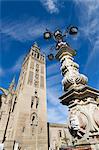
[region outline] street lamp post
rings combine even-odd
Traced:
[[[66,46],[67,47],[70,45],[64,40],[65,38],[68,34],[72,35],[76,35],[78,31],[78,28],[74,26],[69,26],[63,34],[60,29],[57,29],[54,33],[50,31],[47,29],[46,28],[46,32],[44,34],[44,39],[49,40],[49,39],[53,39],[56,43],[55,49],[58,51],[63,47]],[[54,55],[53,54],[49,54],[51,55],[48,55],[48,59],[50,60],[53,60],[54,59]]]
[[[71,134],[73,138],[74,145],[90,144],[93,145],[95,144],[99,146],[98,137],[99,139],[99,127],[98,129],[99,123],[99,117],[95,117],[95,116],[97,112],[99,115],[99,108],[98,110],[96,99],[97,99],[99,95],[99,91],[90,87],[87,85],[88,79],[87,77],[79,72],[79,66],[74,60],[73,56],[77,55],[76,54],[76,51],[72,49],[66,41],[67,40],[64,40],[67,35],[68,34],[72,35],[76,35],[78,31],[78,28],[74,26],[69,26],[71,27],[68,27],[65,33],[62,33],[61,30],[57,29],[54,33],[50,31],[49,32],[48,28],[44,34],[44,39],[46,39],[47,40],[53,38],[56,43],[55,50],[56,48],[56,53],[55,58],[60,61],[61,65],[61,70],[63,77],[62,83],[64,91],[63,95],[59,98],[61,103],[64,105],[67,105],[69,108],[69,125],[68,127]],[[49,60],[53,60],[55,55],[51,54],[49,55],[48,56]],[[92,144],[93,140],[92,141],[92,136],[95,140],[94,144]]]

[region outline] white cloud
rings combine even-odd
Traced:
[[[64,121],[65,120],[58,112],[58,110],[57,112],[55,108],[48,108],[48,122],[59,123]]]
[[[6,75],[4,74],[11,73],[9,74],[14,73],[15,73],[19,71],[20,71],[24,57],[25,57],[25,53],[24,55],[22,55],[17,59],[19,60],[16,60],[15,64],[10,68],[4,69],[0,67],[0,77]]]
[[[61,75],[59,74],[55,74],[57,75],[52,75],[52,76],[47,78],[47,86],[50,87],[55,85],[61,83]]]
[[[47,96],[48,100],[52,105],[57,106],[55,105],[59,104],[59,100],[58,97],[59,99],[59,94],[57,89],[56,88],[58,87],[54,87],[52,88],[47,88]],[[59,85],[58,84],[58,86],[59,86]]]
[[[81,29],[84,33],[87,37],[88,35],[88,37],[97,32],[97,30],[99,31],[98,27],[99,21],[98,17],[99,17],[98,11],[99,9],[99,1],[97,0],[92,1],[94,0],[85,0],[87,1],[83,0],[84,1],[80,0],[74,0],[75,2],[78,6],[79,7],[80,5],[79,20],[81,25]]]
[[[94,44],[94,46],[91,52],[90,53],[85,66],[85,70],[83,71],[87,72],[86,71],[91,63],[92,63],[93,58],[98,55],[99,55],[99,37]]]
[[[58,85],[56,86],[51,88],[47,88],[47,93],[48,105],[49,103],[48,108],[48,121],[51,122],[61,123],[65,123],[68,118],[67,119],[68,112],[68,108],[60,103],[59,97],[61,96],[61,92],[59,88],[61,86]]]
[[[52,30],[55,26],[56,28],[56,24],[60,25],[62,21],[61,19],[57,20],[58,21],[50,20],[38,20],[40,19],[33,17],[28,17],[30,16],[23,18],[20,17],[18,20],[13,20],[8,18],[2,19],[1,24],[1,30],[0,28],[1,33],[6,34],[4,35],[9,36],[16,40],[21,42],[32,41],[35,39],[35,40],[40,37],[42,36],[43,38],[43,33],[44,33],[46,28],[50,29]]]
[[[43,36],[44,30],[45,32],[46,27],[50,27],[51,25],[50,26],[49,22],[47,22],[41,21],[33,17],[29,18],[26,17],[25,19],[21,19],[21,18],[18,20],[13,20],[15,21],[8,19],[10,18],[5,18],[4,20],[2,19],[1,33],[6,34],[4,35],[10,36],[15,39],[22,42],[31,40],[33,41],[34,37],[35,39],[41,36]]]
[[[25,54],[23,55],[21,55],[18,59],[13,67],[9,69],[9,72],[18,72],[21,68],[23,60],[25,56]]]
[[[98,51],[99,43],[99,37],[98,39],[99,33],[99,18],[98,20],[99,16],[99,12],[98,14],[99,6],[99,1],[97,0],[85,0],[87,1],[83,0],[84,1],[80,0],[74,0],[75,2],[78,6],[78,9],[80,6],[79,19],[80,25],[79,29],[81,32],[80,36],[82,36],[84,38],[88,39],[91,45],[91,47],[86,63],[84,71],[88,71],[87,70],[91,64],[92,62],[93,64],[93,60],[96,56]]]
[[[48,11],[52,14],[53,13],[58,13],[59,12],[58,5],[57,7],[58,3],[57,0],[41,0],[41,2],[46,9]]]
[[[49,76],[53,74],[55,74],[59,72],[61,73],[60,69],[59,68],[59,62],[52,64],[47,67],[47,75]]]
[[[52,64],[47,67],[47,87],[53,87],[55,85],[60,84],[62,79],[60,67],[60,63],[58,62],[53,64]]]

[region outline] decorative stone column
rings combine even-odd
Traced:
[[[91,148],[97,150],[99,150],[99,109],[97,105],[97,99],[99,95],[99,91],[95,89],[94,89],[87,85],[88,80],[86,76],[82,74],[79,73],[79,65],[73,61],[75,59],[72,57],[76,55],[76,51],[71,48],[67,45],[65,44],[61,44],[60,48],[56,55],[56,59],[57,59],[60,61],[61,65],[61,70],[63,77],[62,83],[64,91],[64,94],[59,98],[61,103],[64,105],[67,105],[69,108],[69,125],[68,127],[71,134],[73,138],[73,142],[76,147],[81,147],[79,146],[87,147],[87,145],[91,145]]]

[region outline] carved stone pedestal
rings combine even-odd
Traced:
[[[69,125],[68,127],[71,134],[73,138],[73,143],[76,147],[80,148],[81,146],[84,150],[84,147],[89,146],[90,146],[91,149],[99,150],[99,109],[97,105],[97,99],[99,96],[99,91],[88,86],[87,87],[87,82],[88,80],[86,76],[82,74],[79,73],[79,65],[73,61],[73,56],[75,55],[75,51],[69,47],[67,46],[63,46],[59,51],[56,56],[57,59],[60,60],[61,64],[61,68],[62,74],[64,77],[62,81],[64,92],[64,94],[59,98],[61,103],[64,105],[67,105],[69,108]]]
[[[69,108],[69,128],[70,132],[73,137],[74,146],[75,145],[91,145],[89,144],[95,145],[99,143],[99,111],[97,106],[97,102],[96,101],[98,95],[99,97],[99,93],[98,91],[87,86],[84,86],[84,87],[76,89],[73,88],[68,91],[61,96],[60,98],[61,102],[63,105],[67,105]]]

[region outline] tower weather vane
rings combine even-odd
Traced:
[[[69,26],[69,28],[68,26],[66,30],[63,34],[62,31],[59,29],[55,30],[55,32],[54,33],[47,29],[46,28],[46,32],[44,32],[44,39],[48,40],[52,38],[56,43],[55,49],[58,51],[58,49],[59,51],[61,47],[65,46],[69,46],[69,44],[65,41],[67,40],[64,40],[67,35],[68,34],[72,35],[76,35],[78,32],[78,28],[75,26]],[[51,60],[52,60],[54,59],[54,55],[51,53],[52,54],[48,55],[48,59]]]

